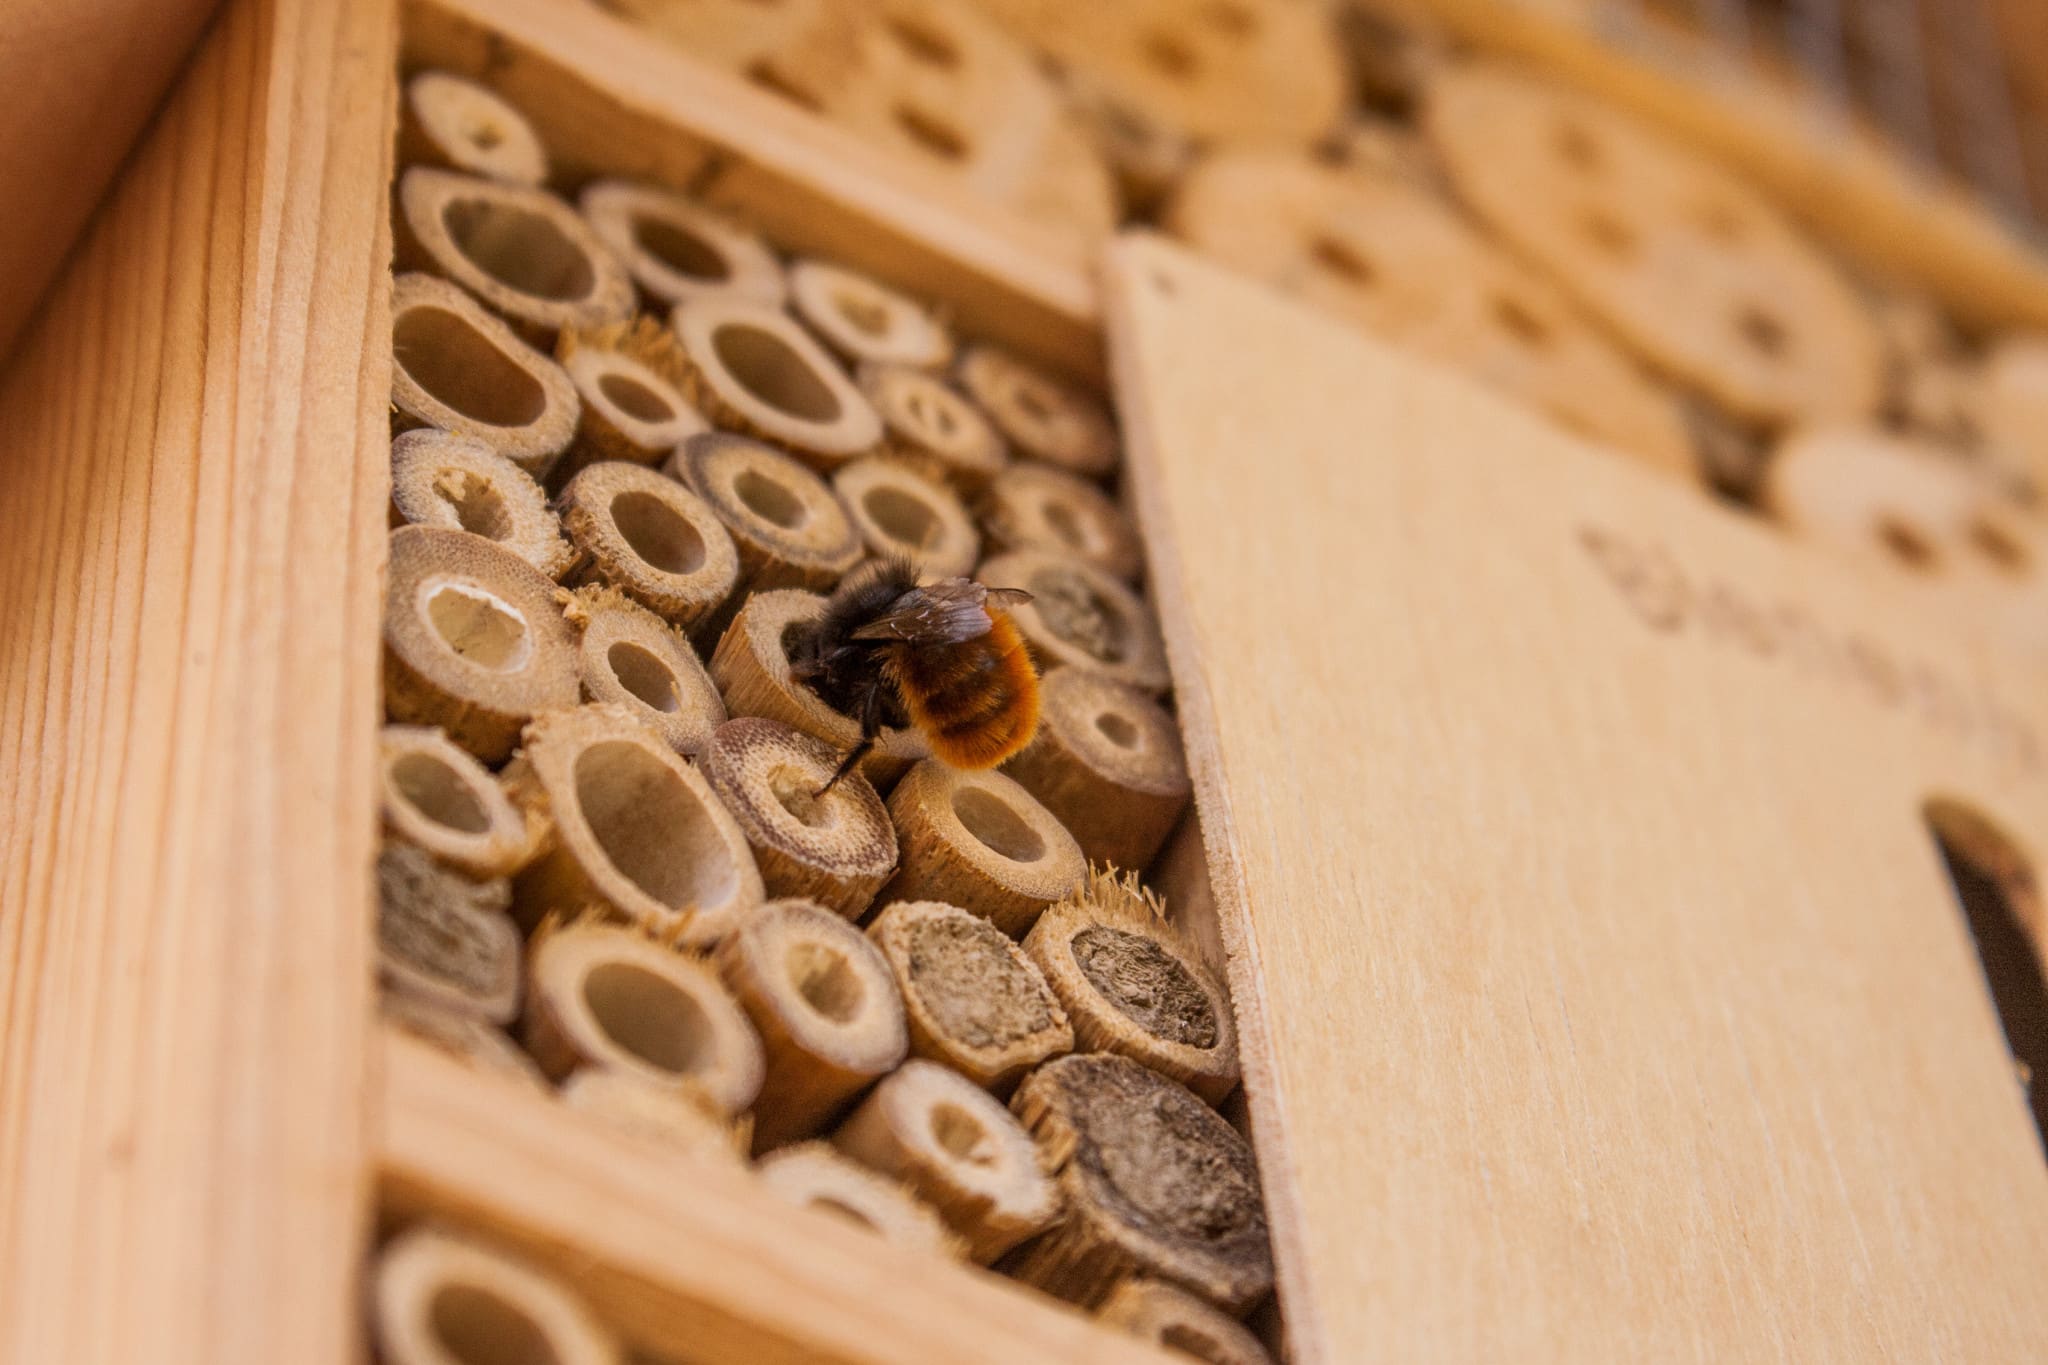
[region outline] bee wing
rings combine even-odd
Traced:
[[[1028,599],[1030,595],[1014,589],[991,590],[966,578],[953,578],[905,592],[891,603],[887,611],[851,633],[855,640],[887,640],[921,644],[950,644],[978,638],[993,627],[987,609],[989,603]]]

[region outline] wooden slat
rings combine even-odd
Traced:
[[[387,1211],[400,1218],[449,1218],[560,1272],[597,1312],[637,1346],[692,1361],[779,1365],[949,1365],[966,1360],[985,1365],[1167,1365],[1174,1357],[1113,1334],[1076,1311],[986,1273],[900,1250],[826,1215],[788,1208],[758,1189],[742,1170],[718,1168],[614,1133],[532,1091],[475,1071],[413,1039],[387,1029],[382,1039],[382,1119],[376,1140],[381,1189]]]
[[[0,389],[0,890],[0,1360],[29,1362],[343,1362],[353,1357],[355,1269],[366,1202],[365,1116],[374,740],[388,346],[384,180],[388,173],[395,14],[365,0],[231,0],[157,124],[74,255]]]
[[[1283,1300],[1300,1361],[2008,1361],[2035,1358],[2048,1337],[2048,1173],[1970,943],[1919,807],[1937,792],[1971,801],[2039,856],[2048,849],[2048,701],[2039,675],[1893,612],[1844,568],[1593,449],[1449,375],[1430,371],[1157,242],[1118,248],[1106,282],[1117,387],[1242,1028],[1246,1089],[1273,1221]]]

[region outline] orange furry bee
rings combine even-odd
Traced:
[[[991,589],[962,577],[919,586],[917,565],[893,558],[859,566],[839,584],[818,622],[793,642],[789,654],[793,678],[811,686],[828,704],[859,721],[862,736],[818,795],[824,795],[871,750],[884,725],[919,729],[940,761],[961,769],[990,769],[1022,749],[1035,734],[1040,710],[1039,679],[1024,640],[1002,604],[1031,600],[1021,589]]]

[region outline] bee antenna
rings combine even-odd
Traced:
[[[823,798],[845,777],[849,774],[874,746],[874,738],[864,736],[847,754],[829,780],[813,796],[814,800]]]

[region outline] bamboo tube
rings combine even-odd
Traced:
[[[739,556],[741,589],[751,592],[793,587],[819,591],[826,590],[863,555],[859,535],[842,504],[824,481],[790,456],[754,441],[722,433],[709,433],[688,439],[667,465],[668,472],[703,499],[725,526]]]
[[[581,407],[574,384],[555,362],[520,339],[516,333],[456,286],[426,274],[402,274],[394,281],[392,302],[394,426],[428,426],[475,438],[538,479],[574,438]]]
[[[816,622],[827,600],[810,593],[791,590],[755,594],[748,598],[717,644],[709,670],[732,716],[762,716],[817,738],[842,755],[850,751],[860,740],[860,726],[851,718],[827,705],[815,691],[792,678],[788,650],[801,631]],[[910,751],[919,744],[918,736],[906,731],[885,731],[877,745],[856,768],[879,792],[891,788],[911,763]]]
[[[1166,1280],[1240,1316],[1273,1288],[1273,1266],[1256,1165],[1245,1140],[1190,1090],[1125,1057],[1096,1053],[1055,1059],[1025,1078],[1010,1105],[1033,1137],[1066,1202],[1067,1219],[1007,1257],[999,1268],[1058,1297],[1093,1308],[1105,1301],[1123,1281],[1136,1277]]]
[[[1122,580],[1135,581],[1143,569],[1143,550],[1135,528],[1122,509],[1097,485],[1058,469],[1034,463],[1013,464],[995,477],[981,502],[981,523],[991,551],[1041,550],[1074,557]]]
[[[620,707],[681,755],[695,756],[726,717],[724,702],[689,643],[666,622],[613,587],[589,587],[574,593],[566,609],[569,619],[582,630],[577,662],[584,699]]]
[[[498,763],[510,753],[521,727],[537,712],[575,705],[575,635],[554,599],[555,586],[524,560],[488,540],[462,532],[408,526],[392,533],[383,629],[385,706],[391,721],[442,726],[450,739],[486,763]]]
[[[1009,461],[1008,447],[987,416],[943,377],[909,367],[893,365],[863,365],[856,379],[884,425],[886,453],[971,494],[981,491]]]
[[[699,1092],[728,1118],[751,1106],[763,1085],[763,1043],[709,963],[656,942],[635,929],[586,920],[560,927],[552,921],[536,934],[529,950],[529,982],[521,1037],[543,1072],[558,1083],[587,1068],[622,1072],[685,1097]]]
[[[1167,920],[1163,906],[1130,875],[1097,870],[1085,890],[1046,910],[1024,941],[1024,951],[1038,965],[1073,1024],[1077,1051],[1121,1053],[1184,1085],[1215,1105],[1236,1086],[1239,1071],[1235,1029],[1228,994],[1206,969],[1199,945]]]
[[[759,1032],[766,1056],[766,1075],[755,1110],[754,1146],[757,1153],[821,1132],[866,1087],[904,1060],[907,1042],[902,1005],[886,963],[859,930],[815,902],[782,899],[764,906],[714,949],[716,961],[735,999]]]
[[[543,189],[501,183],[429,167],[415,167],[399,176],[394,217],[394,248],[402,268],[437,274],[468,290],[534,345],[552,345],[563,328],[598,328],[629,318],[635,301],[632,278],[569,204]]]
[[[903,1184],[935,1210],[966,1245],[968,1258],[984,1266],[1052,1224],[1061,1213],[1057,1188],[1041,1170],[1032,1138],[1002,1104],[967,1078],[931,1061],[911,1060],[880,1082],[832,1136],[833,1144],[846,1155]]]
[[[540,186],[548,179],[549,167],[545,147],[525,116],[484,85],[447,72],[425,70],[404,84],[397,162],[402,166],[425,165],[466,173],[513,185]]]
[[[780,722],[758,717],[742,717],[723,724],[710,738],[697,765],[710,786],[735,819],[750,845],[771,898],[809,898],[849,920],[858,920],[897,865],[897,838],[882,800],[864,777],[854,772],[821,797],[815,795],[834,776],[841,751]]]
[[[546,846],[514,882],[515,906],[525,922],[594,905],[683,947],[703,946],[726,934],[763,899],[762,881],[741,832],[697,771],[620,707],[592,705],[542,716],[526,729],[522,751],[504,773],[505,785],[517,805],[552,817]]]
[[[956,370],[960,384],[1019,452],[1074,473],[1095,478],[1107,476],[1117,467],[1120,451],[1116,430],[1104,408],[1091,396],[1030,366],[1010,353],[979,343],[965,351]]]
[[[763,1188],[786,1203],[823,1212],[874,1232],[893,1245],[950,1259],[961,1259],[965,1249],[935,1212],[899,1184],[878,1175],[841,1154],[823,1142],[808,1142],[782,1148],[765,1156],[756,1164],[755,1173]]]
[[[503,1025],[518,1013],[520,936],[506,913],[510,902],[509,888],[503,878],[477,882],[439,864],[420,847],[390,842],[379,853],[376,869],[379,895],[379,975],[386,988],[421,996]]]
[[[561,1097],[569,1106],[596,1117],[617,1130],[723,1165],[744,1166],[751,1124],[743,1118],[735,1120],[724,1115],[710,1095],[690,1082],[655,1085],[632,1073],[620,1070],[586,1068],[573,1072],[561,1088]]]
[[[793,312],[849,363],[873,362],[931,369],[945,366],[953,356],[954,341],[946,327],[917,300],[856,271],[819,260],[807,259],[792,263],[787,274]]]
[[[534,1091],[549,1092],[548,1082],[530,1056],[509,1039],[503,1030],[472,1012],[453,1008],[441,1002],[401,992],[381,991],[378,1003],[379,1017],[388,1025],[459,1060],[468,1067]]]
[[[380,733],[378,774],[383,825],[388,833],[429,853],[438,861],[474,879],[505,877],[523,864],[535,840],[493,774],[434,727],[390,725]]]
[[[1078,69],[1066,68],[1057,72],[1067,106],[1075,113],[1113,174],[1126,218],[1152,219],[1199,156],[1193,138],[1133,108],[1103,82]]]
[[[1097,1310],[1098,1320],[1144,1341],[1188,1354],[1208,1365],[1273,1365],[1273,1358],[1255,1335],[1240,1323],[1200,1299],[1167,1283],[1145,1280],[1123,1280]]]
[[[980,557],[980,536],[960,499],[942,483],[892,459],[869,457],[846,463],[832,475],[832,484],[872,556],[915,561],[929,579],[969,575]]]
[[[395,524],[415,524],[468,532],[503,545],[549,578],[559,577],[574,557],[540,485],[520,467],[479,439],[429,428],[401,432],[392,442],[392,504]]]
[[[579,557],[562,578],[569,584],[607,583],[666,619],[686,629],[715,611],[733,592],[739,573],[739,557],[730,537],[712,508],[682,485],[655,470],[625,462],[609,461],[587,466],[567,482],[558,499],[563,530]]]
[[[888,803],[900,844],[899,872],[876,898],[877,902],[937,900],[971,909],[1014,938],[1028,930],[1045,907],[1078,890],[1086,877],[1086,861],[1072,835],[1016,782],[994,771],[957,771],[932,759],[914,765],[896,786]]]
[[[590,226],[623,263],[649,300],[671,307],[688,299],[710,295],[732,295],[773,307],[781,306],[786,294],[783,272],[772,250],[755,234],[719,214],[662,189],[618,180],[598,180],[583,190],[578,204]]]
[[[621,461],[650,466],[660,464],[681,441],[710,428],[682,394],[684,365],[673,336],[653,318],[644,316],[591,329],[564,329],[556,344],[556,357],[578,390],[583,412],[576,444],[552,472],[556,486],[587,465],[603,461]]]
[[[1149,695],[1088,671],[1063,667],[1050,673],[1042,682],[1040,724],[1035,738],[1003,769],[1072,832],[1088,860],[1141,871],[1147,868],[1189,804],[1191,786],[1178,729],[1172,717]]]
[[[1065,1012],[1039,969],[1012,940],[979,915],[934,900],[888,904],[869,926],[868,934],[888,963],[904,1003],[911,1053],[946,1065],[997,1096],[1007,1096],[1024,1073],[1042,1062],[1071,1050],[1075,1039]]]
[[[1084,669],[1154,694],[1165,691],[1171,684],[1162,638],[1150,609],[1135,591],[1108,574],[1069,555],[1042,550],[1021,550],[993,557],[981,566],[977,577],[990,587],[1015,587],[1030,591],[1033,599],[1008,608],[1044,671],[1063,664]]]
[[[509,1256],[439,1229],[417,1228],[399,1235],[376,1256],[371,1283],[371,1332],[378,1358],[385,1365],[621,1365],[623,1358],[615,1341],[584,1305],[561,1284]]]
[[[834,359],[797,323],[773,307],[730,296],[716,295],[687,300],[675,309],[672,325],[688,364],[684,394],[714,425],[777,445],[822,471],[873,450],[883,437],[879,417]]]

